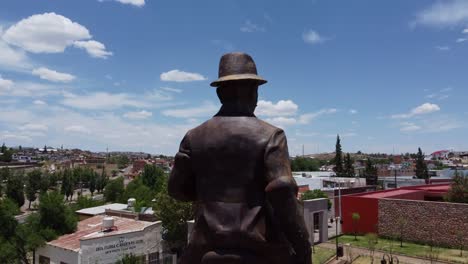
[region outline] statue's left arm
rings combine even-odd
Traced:
[[[189,138],[189,133],[187,133],[181,142],[179,150],[175,157],[174,165],[171,172],[169,179],[168,185],[168,189],[169,195],[175,199],[183,201],[192,201],[196,200],[196,191],[195,180],[192,169],[191,162],[191,152]]]

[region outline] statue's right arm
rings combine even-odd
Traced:
[[[168,187],[168,191],[169,195],[175,199],[183,201],[196,201],[196,192],[195,179],[192,171],[191,160],[191,152],[189,138],[189,133],[187,133],[182,141],[178,152],[175,157],[174,164],[169,178]]]
[[[265,190],[268,201],[271,205],[276,219],[279,223],[281,229],[295,251],[294,264],[307,264],[311,263],[311,246],[309,242],[309,236],[305,224],[303,214],[303,209],[296,197],[298,192],[298,187],[292,175],[291,171],[286,137],[283,131],[279,129],[271,136],[266,148],[264,160],[265,164],[265,175],[267,184]]]

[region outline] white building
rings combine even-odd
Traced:
[[[162,256],[161,233],[161,222],[150,222],[118,217],[107,217],[103,215],[98,215],[79,222],[75,233],[64,235],[54,240],[49,242],[43,247],[36,251],[36,264],[113,264],[126,255],[132,254],[136,256],[141,257],[144,263],[153,264],[157,264],[161,263]]]

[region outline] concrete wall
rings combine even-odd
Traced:
[[[459,247],[460,241],[464,239],[465,246],[468,246],[468,204],[462,204],[438,202],[389,199],[380,199],[378,205],[378,233],[382,236],[395,237],[399,238],[400,230],[403,230],[403,239],[407,241],[413,241],[423,243],[429,243],[434,240],[438,245],[444,246]]]
[[[36,253],[35,264],[39,264],[39,258],[41,255],[50,258],[50,264],[60,264],[60,262],[62,262],[66,261],[67,264],[78,264],[78,252],[67,250],[46,244],[45,246],[37,250]]]
[[[342,196],[342,216],[343,220],[342,229],[343,233],[350,234],[354,233],[354,227],[352,217],[352,213],[359,213],[360,219],[356,224],[357,233],[361,234],[370,233],[377,233],[378,213],[378,199],[355,196],[349,195],[351,196]]]

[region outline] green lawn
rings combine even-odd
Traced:
[[[321,264],[328,260],[333,256],[335,256],[335,250],[315,246],[314,248],[313,257],[312,256],[313,262],[311,263],[316,264]]]
[[[406,242],[403,243],[403,247],[400,247],[399,241],[394,241],[387,239],[379,238],[376,248],[378,250],[389,251],[392,249],[395,254],[402,254],[410,256],[423,257],[428,257],[430,246]],[[460,250],[455,249],[441,248],[436,248],[438,255],[438,259],[447,261],[455,263],[461,263],[468,264],[468,252],[466,249],[463,253],[463,257],[460,257]],[[368,248],[368,244],[367,239],[363,236],[358,236],[356,241],[354,240],[354,236],[344,235],[339,238],[339,242],[342,244],[348,244],[359,247]]]
[[[371,257],[367,256],[359,256],[354,262],[353,260],[353,264],[368,264],[372,263],[371,260]],[[380,263],[380,259],[378,258],[374,258],[374,264],[376,264]],[[410,264],[412,263],[398,262],[401,264]]]

